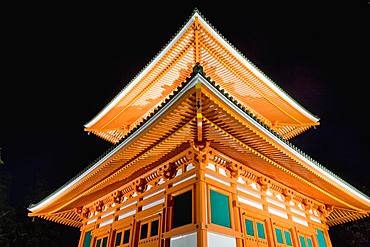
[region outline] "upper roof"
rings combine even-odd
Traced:
[[[293,99],[236,49],[205,20],[196,10],[188,21],[175,36],[149,64],[100,112],[89,122],[85,126],[85,130],[93,133],[111,142],[116,143],[124,137],[130,130],[134,128],[168,97],[191,72],[194,65],[198,62],[202,65],[206,74],[215,80],[219,86],[239,102],[261,121],[286,139],[292,138],[313,126],[319,124],[319,119],[305,109]]]

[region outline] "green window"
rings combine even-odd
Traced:
[[[220,225],[226,227],[231,228],[230,217],[229,200],[228,196],[225,195],[217,192],[213,190],[210,190],[210,194],[211,214],[211,222],[214,224]]]
[[[122,234],[122,232],[120,232],[116,234],[116,237],[115,246],[119,246],[121,242]]]
[[[96,247],[101,247],[101,239],[98,239],[96,245]]]
[[[284,244],[282,233],[280,229],[279,228],[275,228],[275,232],[276,238],[278,243],[283,244]]]
[[[257,222],[257,232],[258,238],[263,239],[265,239],[265,235],[264,224],[259,222]]]
[[[318,242],[318,246],[321,247],[325,247],[327,246],[326,243],[323,231],[318,229],[316,229],[317,234],[316,237]]]
[[[313,247],[312,240],[309,238],[307,238],[307,246],[309,247]]]
[[[305,242],[305,238],[303,236],[299,236],[300,246],[303,247],[307,247]]]
[[[130,235],[130,229],[126,229],[124,232],[123,240],[123,244],[125,244],[129,243]]]
[[[248,219],[245,221],[246,229],[246,234],[250,236],[254,236],[253,221],[252,221]]]
[[[284,233],[286,245],[291,246],[292,246],[292,242],[290,232],[288,231],[284,231]]]
[[[91,237],[91,231],[87,231],[89,232],[86,232],[84,238],[83,247],[90,247]]]

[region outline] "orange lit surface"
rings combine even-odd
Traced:
[[[204,70],[217,84],[241,103],[262,121],[287,139],[291,138],[318,124],[318,119],[298,105],[287,100],[288,96],[274,84],[265,82],[270,80],[245,58],[232,47],[211,27],[196,13],[183,28],[172,42],[134,79],[105,109],[86,125],[85,130],[93,133],[111,142],[115,143],[122,139],[129,131],[135,127],[172,93],[190,74],[197,61],[203,66]]]
[[[130,229],[129,243],[120,243],[119,246],[168,246],[171,238],[190,233],[196,233],[197,246],[207,246],[207,233],[212,232],[234,237],[237,246],[286,246],[278,243],[274,231],[275,226],[287,230],[291,235],[293,246],[299,246],[299,236],[305,236],[317,246],[315,229],[321,229],[327,246],[331,246],[327,227],[367,217],[370,211],[370,199],[294,147],[286,140],[317,124],[319,120],[285,98],[281,92],[260,78],[221,42],[199,16],[195,14],[178,36],[150,66],[134,80],[133,84],[109,105],[106,111],[96,117],[87,125],[86,130],[116,144],[109,151],[62,187],[39,203],[31,206],[29,216],[34,216],[82,229],[79,246],[83,246],[85,233],[91,231],[92,247],[99,241],[108,241],[108,246],[114,246],[118,234]],[[184,226],[172,228],[173,197],[187,191],[192,191],[192,222]],[[230,227],[226,228],[213,223],[211,219],[210,190],[218,191],[229,199]],[[264,224],[266,237],[262,240],[246,235],[246,219]],[[147,223],[150,230],[153,221],[158,221],[158,234],[139,239],[140,226]]]

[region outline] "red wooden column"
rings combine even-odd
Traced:
[[[205,179],[205,168],[207,164],[208,160],[207,147],[202,150],[199,149],[198,145],[194,151],[195,152],[194,157],[195,157],[194,161],[196,168],[197,180],[196,185],[195,208],[195,212],[197,228],[197,247],[204,247],[208,246],[207,241],[207,200],[206,195],[207,197],[207,191]]]
[[[232,199],[232,208],[234,217],[234,221],[235,231],[239,233],[238,237],[237,235],[236,238],[236,246],[238,247],[242,247],[243,245],[243,237],[241,215],[240,207],[236,206],[238,205],[237,187],[237,183],[236,181],[238,177],[238,174],[237,176],[230,179],[231,189],[232,187],[232,195],[231,193]]]

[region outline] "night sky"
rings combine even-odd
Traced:
[[[8,8],[3,34],[6,56],[3,57],[5,73],[0,85],[1,100],[0,143],[5,171],[12,175],[12,185],[9,191],[11,205],[17,208],[17,217],[25,218],[28,204],[37,202],[61,186],[112,145],[83,131],[83,125],[93,118],[167,43],[187,20],[196,6],[207,20],[250,60],[293,98],[311,112],[321,118],[321,125],[304,133],[291,141],[305,152],[358,189],[365,191],[370,189],[370,171],[368,159],[370,151],[369,117],[370,49],[369,26],[370,20],[370,5],[365,2],[327,5],[311,4],[307,1],[300,5],[280,5],[267,3],[239,5],[227,0],[220,5],[210,2],[181,1],[170,4],[158,4],[149,7],[143,3],[133,7],[71,6],[28,6]]]

